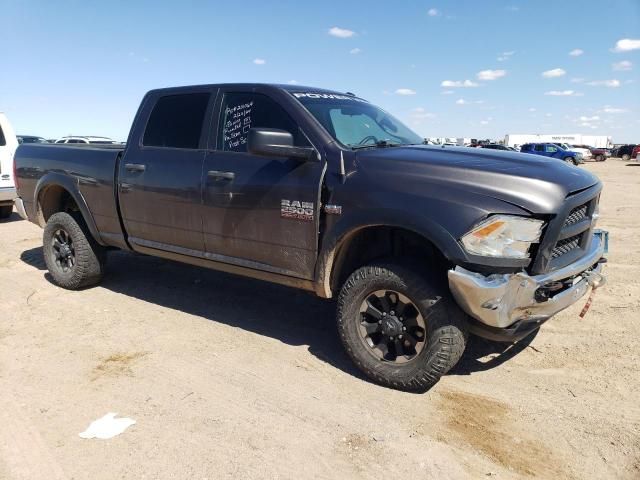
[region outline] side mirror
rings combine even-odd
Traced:
[[[311,147],[297,147],[293,145],[293,138],[292,134],[284,130],[265,128],[251,128],[248,133],[247,148],[249,153],[265,156],[291,158],[299,159],[305,161],[319,161],[316,150]]]

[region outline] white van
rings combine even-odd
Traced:
[[[8,218],[11,215],[13,207],[13,201],[16,196],[16,190],[13,177],[13,161],[15,150],[17,149],[18,143],[15,133],[4,114],[0,112],[0,219]]]

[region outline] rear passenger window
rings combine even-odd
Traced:
[[[6,140],[2,129],[0,125],[0,146],[5,146],[6,144]]]
[[[535,145],[535,151],[544,151],[544,146],[542,145]]]
[[[262,94],[246,93],[227,93],[224,97],[221,109],[220,125],[218,135],[218,149],[226,151],[239,152],[247,152],[247,145],[248,133],[251,128],[270,128],[284,130],[292,134],[295,146],[309,146],[309,142],[294,121],[282,107],[270,98]]]
[[[210,95],[209,93],[192,93],[188,94],[173,95],[161,97],[157,102],[152,111],[143,137],[143,145],[148,146],[193,149],[198,149],[204,118]]]

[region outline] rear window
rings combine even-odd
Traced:
[[[0,127],[0,146],[4,146],[6,145],[6,141],[1,125]]]
[[[203,122],[210,95],[209,93],[191,93],[187,94],[173,95],[161,97],[153,108],[143,138],[143,146],[194,149],[198,148],[202,130]]]

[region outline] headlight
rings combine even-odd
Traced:
[[[506,215],[494,215],[474,228],[462,237],[461,241],[466,251],[472,254],[484,256],[512,258],[528,258],[530,245],[539,242],[544,222],[540,220]]]

